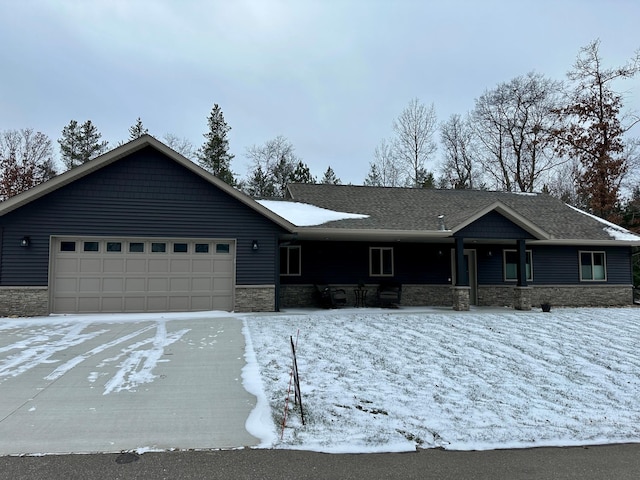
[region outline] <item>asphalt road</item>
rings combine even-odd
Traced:
[[[640,475],[640,444],[562,448],[543,448],[520,450],[501,450],[477,452],[456,452],[437,450],[422,450],[415,453],[390,454],[333,455],[291,450],[269,450],[189,451],[158,453],[130,454],[67,455],[32,457],[0,457],[0,479],[20,480],[61,479],[204,479],[294,479],[298,480],[327,479],[385,479],[492,480],[507,479],[512,480],[539,479],[568,480],[572,479],[589,480],[596,479],[637,480]]]

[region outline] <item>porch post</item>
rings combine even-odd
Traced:
[[[517,283],[514,289],[514,308],[518,310],[531,310],[532,296],[531,287],[529,287],[527,283],[526,260],[526,243],[524,239],[519,239],[517,242]]]
[[[454,264],[456,281],[454,286],[452,286],[452,299],[453,309],[459,311],[466,311],[470,309],[470,290],[468,272],[465,264],[464,251],[464,239],[460,237],[455,237],[455,245]]]

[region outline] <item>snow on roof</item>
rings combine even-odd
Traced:
[[[640,236],[639,236],[620,226],[603,219],[599,217],[586,212],[571,205],[566,204],[571,208],[587,216],[592,218],[605,225],[603,228],[604,231],[615,240],[628,241],[640,241]]]
[[[297,202],[274,200],[257,200],[261,205],[293,224],[297,226],[311,226],[320,225],[332,221],[347,219],[361,219],[368,218],[369,215],[339,212],[318,207],[313,205]]]

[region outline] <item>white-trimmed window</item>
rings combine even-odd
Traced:
[[[505,281],[517,281],[517,271],[518,257],[517,250],[503,250],[504,278]],[[527,281],[533,281],[532,256],[532,250],[526,250],[526,277]]]
[[[295,245],[293,246],[284,246],[280,247],[280,275],[285,276],[301,276],[301,245]]]
[[[388,276],[390,277],[394,275],[394,270],[393,247],[370,247],[370,256],[369,254],[370,262],[370,276],[375,277]]]
[[[601,251],[579,251],[580,265],[580,281],[606,281],[606,259],[605,252]]]

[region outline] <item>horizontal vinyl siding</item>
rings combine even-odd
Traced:
[[[205,238],[226,238],[237,239],[237,258],[236,271],[238,284],[273,284],[275,280],[275,263],[274,256],[279,228],[264,217],[152,148],[146,148],[8,214],[0,220],[3,227],[3,246],[0,272],[2,285],[47,285],[49,239],[51,235]],[[31,236],[31,247],[20,248],[20,239],[26,235]],[[251,248],[252,240],[258,240],[260,247],[256,253]]]
[[[450,255],[451,245],[379,243],[353,242],[300,242],[302,249],[302,276],[281,276],[281,284],[345,283],[349,284],[366,283],[382,283],[386,281],[421,284],[447,284],[450,277]],[[394,247],[394,277],[369,277],[369,249],[371,247]],[[442,255],[437,254],[441,251]]]

